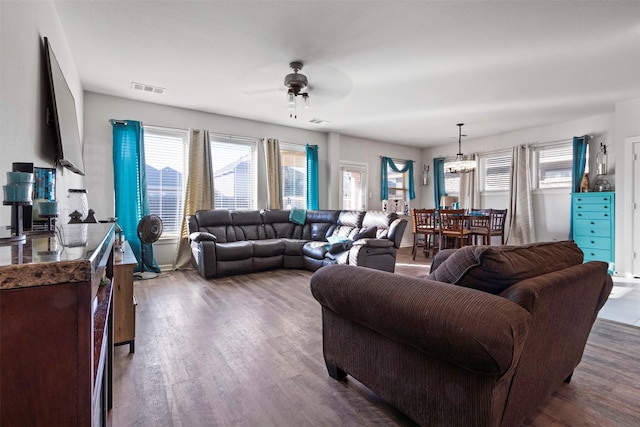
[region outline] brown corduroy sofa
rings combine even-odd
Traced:
[[[415,421],[426,426],[518,426],[564,382],[569,382],[574,369],[580,361],[592,326],[612,287],[607,264],[600,262],[583,263],[583,254],[571,240],[520,246],[469,246],[458,250],[441,252],[433,263],[438,266],[426,278],[415,278],[343,265],[329,266],[314,273],[311,280],[312,293],[322,306],[324,358],[330,375],[339,380],[351,375]]]

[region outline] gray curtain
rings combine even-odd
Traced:
[[[526,145],[513,147],[509,197],[510,201],[509,214],[509,228],[506,243],[510,245],[520,245],[535,242],[535,233],[531,194],[530,147]]]
[[[268,190],[267,209],[282,209],[283,203],[282,187],[281,168],[281,161],[279,143],[278,139],[266,138],[265,137],[264,142],[266,165],[267,184]]]
[[[174,269],[186,269],[191,268],[191,253],[188,240],[187,217],[194,214],[198,210],[215,209],[213,173],[209,134],[207,130],[190,130],[187,154],[188,163],[183,217],[180,238],[174,258]]]

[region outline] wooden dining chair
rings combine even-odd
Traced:
[[[412,209],[413,229],[413,234],[414,240],[412,254],[414,261],[416,256],[418,247],[422,247],[426,258],[430,255],[431,250],[435,251],[435,237],[440,232],[437,226],[436,209]],[[423,243],[419,243],[422,237]]]
[[[439,211],[440,239],[440,248],[445,244],[442,242],[448,238],[454,239],[456,243],[455,246],[460,247],[465,246],[465,244],[469,244],[472,234],[471,230],[466,226],[465,211],[464,209],[450,209],[446,210],[442,209]]]
[[[473,239],[475,244],[478,244],[478,238],[481,237],[483,245],[491,245],[491,237],[492,215],[492,209],[472,209],[469,216],[469,229],[471,230]]]
[[[504,245],[505,243],[505,224],[507,212],[507,209],[501,210],[493,209],[492,212],[491,231],[489,239],[494,236],[501,236],[501,244]]]

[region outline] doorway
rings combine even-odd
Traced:
[[[341,209],[348,210],[367,210],[367,165],[363,164],[345,163],[341,163],[340,168],[341,177],[340,182],[340,201]]]
[[[632,200],[632,212],[633,248],[633,261],[632,273],[634,277],[640,277],[640,140],[636,140],[633,144],[632,169],[632,180],[631,180],[633,199]]]

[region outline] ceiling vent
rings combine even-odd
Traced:
[[[145,92],[151,93],[162,94],[164,93],[165,88],[134,82],[132,82],[131,87],[132,89],[139,90]]]
[[[309,121],[309,122],[315,124],[326,124],[330,123],[328,121],[316,118],[314,118]]]

